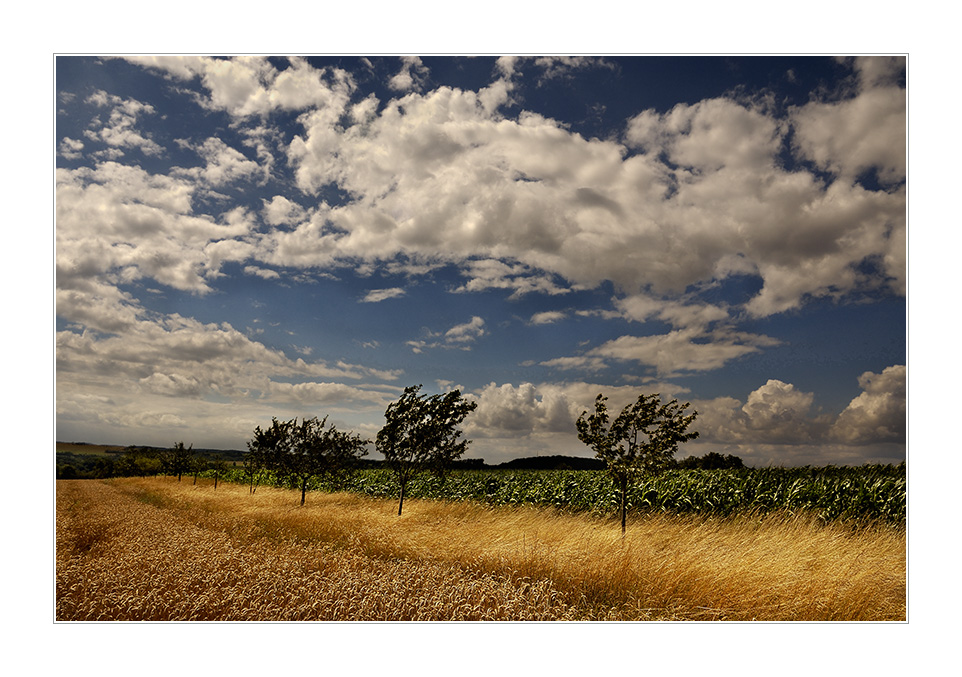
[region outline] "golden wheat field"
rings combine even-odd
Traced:
[[[722,519],[644,515],[631,519],[624,539],[616,522],[534,508],[496,508],[464,502],[406,501],[403,516],[397,516],[395,502],[344,494],[311,493],[301,508],[297,492],[260,486],[252,496],[245,486],[162,478],[58,481],[56,485],[56,621],[550,621],[753,620],[776,621],[897,621],[906,619],[906,541],[904,529],[882,526],[821,525],[803,517],[777,516]]]

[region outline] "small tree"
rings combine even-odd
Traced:
[[[171,473],[177,476],[179,482],[183,473],[191,471],[194,452],[192,446],[185,448],[183,442],[178,442],[172,448],[167,456]]]
[[[301,488],[301,506],[305,503],[307,486],[311,479],[320,476],[337,478],[359,458],[367,453],[365,446],[368,442],[357,435],[340,431],[332,424],[327,426],[327,416],[322,421],[316,418],[304,419],[299,425],[296,418],[282,423],[274,417],[271,427],[265,430],[257,427],[254,432],[254,439],[248,442],[249,453],[245,461],[245,471],[251,478],[251,493],[254,493],[254,479],[264,470],[271,470],[278,476],[284,478],[293,486]]]
[[[256,493],[256,482],[266,473],[270,471],[280,472],[284,457],[287,453],[290,442],[290,428],[293,422],[281,422],[272,417],[272,424],[267,430],[257,426],[254,431],[253,439],[247,442],[248,452],[244,460],[245,473],[250,479],[250,494]]]
[[[193,485],[196,485],[198,475],[208,469],[208,460],[205,458],[200,456],[196,456],[191,459],[190,469],[193,475]]]
[[[367,452],[364,446],[368,443],[357,435],[340,431],[332,424],[327,426],[327,416],[322,421],[315,418],[304,419],[299,426],[295,419],[288,423],[291,439],[283,465],[283,472],[301,486],[301,506],[305,503],[307,485],[310,480],[319,476],[336,477]]]
[[[698,413],[684,414],[690,404],[679,405],[677,399],[663,405],[659,394],[639,396],[636,402],[625,407],[617,418],[610,424],[606,404],[607,398],[600,393],[595,400],[595,413],[589,416],[587,411],[583,412],[576,424],[579,439],[595,451],[596,455],[605,461],[608,471],[618,486],[621,512],[622,534],[626,532],[626,499],[629,480],[641,473],[657,473],[671,466],[678,444],[698,437],[698,432],[686,432]]]
[[[407,486],[411,479],[426,470],[443,479],[451,463],[462,455],[470,441],[460,439],[462,432],[458,427],[470,412],[477,408],[477,403],[465,400],[458,389],[443,395],[430,396],[418,394],[422,385],[406,387],[398,401],[389,405],[385,413],[386,424],[377,434],[375,445],[378,452],[383,454],[389,466],[395,474],[400,486],[398,515],[402,515],[403,503]]]
[[[220,474],[226,471],[227,467],[227,461],[220,455],[218,454],[213,456],[209,464],[210,469],[212,469],[214,474],[214,489],[216,490]]]

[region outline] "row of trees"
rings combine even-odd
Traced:
[[[179,481],[184,475],[193,475],[195,480],[200,473],[213,470],[216,485],[219,475],[226,470],[229,464],[228,460],[211,452],[197,453],[191,446],[186,448],[182,442],[178,442],[171,449],[131,446],[126,448],[121,452],[105,456],[57,452],[57,479],[105,478],[114,477],[151,476],[160,474],[177,476]]]
[[[372,443],[396,476],[399,487],[398,515],[402,514],[407,485],[418,475],[429,471],[443,480],[453,464],[466,452],[469,442],[459,427],[478,404],[465,399],[459,390],[429,396],[420,392],[422,385],[406,387],[402,395],[385,410],[385,423],[372,441],[353,433],[339,430],[327,417],[284,421],[273,418],[269,428],[256,427],[244,458],[244,470],[253,494],[259,482],[268,474],[301,490],[301,505],[305,504],[307,488],[314,479],[325,479],[336,487],[367,453],[367,446]],[[698,437],[698,433],[688,431],[698,412],[688,413],[690,403],[680,404],[675,400],[663,404],[659,394],[641,396],[611,421],[607,408],[607,398],[601,394],[596,397],[594,414],[584,411],[575,423],[579,438],[603,461],[619,492],[623,534],[626,526],[628,484],[645,474],[655,474],[673,466],[709,467],[741,467],[741,459],[714,454],[677,463],[673,458],[679,444]],[[184,474],[195,474],[213,468],[216,489],[219,473],[227,467],[223,459],[200,458],[180,441],[168,450],[129,449],[122,461],[131,475],[146,475],[161,472],[181,479]]]
[[[688,413],[689,403],[679,404],[676,399],[663,404],[659,394],[640,396],[611,422],[607,409],[607,398],[600,394],[596,397],[594,414],[583,412],[576,423],[579,439],[591,448],[604,463],[619,491],[623,534],[626,526],[628,484],[645,473],[656,473],[675,465],[674,456],[679,444],[698,437],[698,433],[688,431],[698,412]],[[421,393],[421,385],[407,387],[397,401],[390,404],[385,412],[385,424],[377,434],[374,445],[396,476],[399,486],[398,516],[402,513],[408,483],[419,474],[429,472],[443,479],[453,463],[466,451],[469,441],[462,438],[461,423],[477,406],[476,402],[466,400],[459,390],[430,396]],[[335,484],[367,453],[366,446],[372,442],[354,434],[340,431],[324,417],[282,422],[274,418],[269,429],[256,428],[245,459],[245,471],[253,494],[260,478],[269,471],[301,489],[301,505],[305,502],[307,486],[313,478],[325,477]]]
[[[301,489],[301,504],[304,505],[308,483],[314,478],[325,477],[336,483],[353,467],[358,459],[367,454],[366,446],[368,441],[355,434],[338,430],[335,425],[327,423],[327,417],[321,420],[315,417],[297,422],[297,418],[282,422],[274,418],[270,427],[262,430],[259,426],[255,429],[253,439],[248,442],[248,452],[244,462],[245,475],[249,478],[251,494],[255,491],[257,481],[268,471]]]
[[[374,441],[375,447],[396,475],[400,488],[398,515],[402,512],[407,484],[421,472],[431,472],[443,478],[452,465],[466,450],[469,441],[463,439],[459,426],[467,415],[476,408],[477,403],[466,400],[458,389],[443,395],[421,395],[419,385],[406,388],[400,398],[389,406],[385,413],[386,422]],[[326,479],[336,486],[367,452],[366,446],[372,442],[353,433],[340,431],[325,419],[273,420],[271,426],[265,429],[258,426],[249,442],[244,466],[251,493],[255,493],[257,484],[268,471],[277,478],[301,489],[301,506],[305,503],[308,484],[316,478]]]

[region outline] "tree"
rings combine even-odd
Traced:
[[[227,467],[227,462],[221,455],[217,454],[212,457],[209,465],[214,473],[214,489],[216,490],[220,474],[226,471]]]
[[[289,430],[290,422],[280,422],[274,417],[271,426],[265,430],[258,426],[254,430],[253,439],[247,442],[248,452],[245,456],[244,461],[245,474],[250,478],[250,494],[256,493],[256,484],[263,475],[270,470],[279,468],[281,459],[286,452],[286,446],[289,442]]]
[[[199,456],[195,456],[192,460],[190,466],[193,476],[193,484],[196,485],[198,475],[208,469],[208,462],[206,458]]]
[[[348,468],[360,457],[367,454],[365,446],[368,442],[357,435],[340,431],[332,424],[327,426],[327,416],[322,421],[315,418],[304,419],[299,426],[295,419],[289,423],[291,439],[282,467],[282,472],[299,483],[301,490],[301,506],[305,503],[307,483],[313,478],[321,476],[336,478]]]
[[[691,403],[679,405],[677,399],[662,405],[660,394],[640,395],[636,402],[625,407],[616,419],[609,425],[609,417],[606,404],[607,398],[600,393],[595,400],[595,413],[589,416],[585,410],[576,422],[579,439],[595,451],[596,455],[605,461],[607,470],[617,484],[619,492],[623,536],[626,529],[626,502],[628,482],[640,473],[657,473],[671,466],[678,444],[698,437],[698,432],[686,432],[698,413],[685,414]]]
[[[464,453],[470,441],[460,439],[462,432],[458,427],[470,412],[477,408],[477,402],[468,401],[462,397],[460,390],[430,396],[419,394],[422,385],[406,387],[399,400],[389,405],[385,413],[386,423],[376,436],[376,450],[381,453],[396,476],[400,486],[398,515],[401,515],[407,486],[412,478],[423,472],[428,471],[443,479],[451,464]]]
[[[193,452],[192,446],[185,448],[182,441],[176,443],[169,451],[166,457],[170,473],[178,476],[178,482],[181,481],[181,477],[184,472],[189,472],[192,466]]]
[[[254,477],[263,470],[272,470],[279,476],[287,479],[292,485],[301,489],[301,505],[305,504],[307,484],[315,477],[324,476],[334,479],[340,476],[368,451],[363,447],[369,442],[358,435],[340,431],[332,424],[327,426],[327,417],[320,421],[315,417],[298,422],[296,418],[282,423],[274,417],[271,427],[266,430],[257,427],[254,432],[254,439],[248,442],[249,453],[245,463],[245,470],[251,477],[251,494],[254,490]]]

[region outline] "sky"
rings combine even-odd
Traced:
[[[431,394],[457,388],[479,404],[464,424],[469,457],[495,463],[538,454],[593,455],[576,436],[575,421],[602,392],[616,411],[646,393],[692,403],[700,436],[677,455],[735,454],[751,466],[892,463],[906,459],[906,239],[906,59],[900,56],[240,57],[164,56],[55,57],[55,379],[56,437],[59,441],[243,449],[254,428],[276,419],[325,415],[340,428],[375,437],[387,406],[412,384]]]

